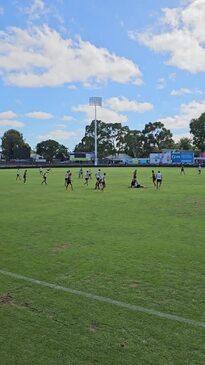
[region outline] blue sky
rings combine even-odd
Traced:
[[[172,131],[176,140],[189,134],[189,119],[197,117],[205,110],[205,34],[204,30],[205,18],[205,0],[126,0],[18,0],[0,0],[0,137],[8,128],[15,128],[21,131],[28,142],[34,147],[40,140],[50,138],[55,139],[64,144],[71,150],[83,135],[85,125],[92,119],[93,109],[87,105],[89,96],[103,96],[103,107],[99,112],[99,117],[106,122],[120,121],[131,128],[142,129],[145,123],[160,120]]]

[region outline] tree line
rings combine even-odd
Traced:
[[[120,123],[105,123],[101,121],[97,122],[98,144],[98,153],[100,158],[121,153],[125,153],[133,157],[148,157],[151,152],[158,152],[164,149],[175,149],[188,150],[193,149],[196,151],[205,151],[205,112],[198,119],[193,119],[190,123],[190,133],[194,136],[192,140],[186,137],[181,138],[178,143],[174,142],[172,132],[166,128],[162,122],[147,123],[142,131],[128,128],[128,126],[124,126]],[[3,134],[2,139],[2,154],[6,160],[21,159],[26,159],[30,158],[31,148],[24,139],[22,134],[14,129],[10,129]],[[65,160],[69,158],[69,152],[67,147],[54,140],[49,139],[38,143],[36,147],[36,153],[40,155],[48,161],[52,162],[54,158],[60,160]],[[94,151],[95,122],[93,121],[85,127],[85,135],[75,147],[75,152],[90,152]]]

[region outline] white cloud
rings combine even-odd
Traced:
[[[74,119],[73,117],[68,115],[64,115],[62,118],[63,121],[70,121]]]
[[[204,93],[200,90],[196,89],[192,90],[188,88],[181,88],[177,90],[172,90],[171,95],[172,96],[181,96],[185,94],[202,94]]]
[[[101,107],[103,108],[98,108],[97,113],[97,119],[102,121],[106,123],[115,122],[120,122],[122,123],[127,121],[128,119],[126,115],[120,114],[113,110],[106,108],[105,108]],[[80,112],[85,113],[88,121],[91,122],[94,118],[94,108],[88,105],[79,105],[77,106],[72,108],[72,110],[76,112]]]
[[[66,125],[64,124],[56,124],[56,127],[61,128],[66,128]]]
[[[26,117],[33,119],[40,119],[45,120],[52,119],[54,116],[52,114],[40,111],[34,111],[29,113],[28,114],[27,112]]]
[[[192,0],[185,3],[184,7],[162,9],[163,17],[160,19],[159,26],[163,24],[158,32],[152,29],[141,33],[137,31],[130,31],[128,34],[131,39],[136,40],[155,51],[156,52],[161,52],[170,54],[167,63],[168,65],[175,66],[181,69],[186,70],[192,73],[203,72],[205,71],[205,33],[204,29],[205,19],[205,0]]]
[[[165,88],[166,86],[166,80],[163,78],[159,78],[157,81],[156,89],[157,88],[159,90],[161,90]]]
[[[105,104],[111,108],[113,110],[117,112],[135,112],[142,113],[153,109],[153,105],[151,103],[145,102],[139,102],[135,100],[130,100],[125,97],[113,97],[111,98],[106,100]]]
[[[27,15],[28,15],[31,20],[37,19],[41,17],[42,15],[46,14],[48,10],[47,9],[45,4],[43,0],[33,0],[29,7],[21,8],[20,10]]]
[[[67,89],[68,88],[70,90],[76,90],[78,88],[74,85],[68,85]]]
[[[181,133],[177,133],[175,134],[174,132],[173,137],[173,138],[175,142],[180,142],[178,141],[182,138],[186,138],[184,137],[191,139],[192,139],[191,136],[191,134],[187,132],[184,132],[184,130],[182,130]]]
[[[21,122],[16,120],[8,119],[3,119],[1,120],[0,121],[0,126],[9,127],[15,127],[19,128],[24,127],[24,123]]]
[[[38,136],[39,141],[40,140],[43,140],[52,139],[60,141],[67,140],[73,137],[76,137],[77,135],[77,133],[73,131],[67,131],[59,129],[48,132],[47,134]]]
[[[176,75],[177,76],[175,72],[169,74],[169,79],[173,81],[177,80],[176,79]]]
[[[83,84],[87,82],[102,83],[109,81],[109,80],[120,83],[125,83],[141,84],[141,73],[137,65],[132,61],[124,57],[117,56],[104,48],[99,48],[89,42],[84,41],[79,38],[75,42],[71,39],[64,39],[61,34],[47,26],[42,26],[38,27],[32,27],[26,30],[12,26],[5,31],[0,32],[0,69],[2,77],[7,84],[22,87],[41,87],[62,85],[68,83],[79,82]]]
[[[7,120],[12,119],[17,117],[17,114],[12,111],[8,110],[10,111],[1,112],[0,115],[0,119],[4,119]]]
[[[205,100],[200,102],[194,101],[193,101],[187,104],[183,104],[180,106],[180,110],[179,114],[172,117],[170,117],[160,118],[160,121],[164,123],[166,128],[177,129],[188,128],[191,120],[197,118],[203,113],[205,112]]]
[[[192,91],[190,89],[186,88],[181,88],[177,90],[172,90],[171,95],[172,96],[181,96],[185,94],[192,94]]]

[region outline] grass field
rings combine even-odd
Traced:
[[[205,322],[205,173],[198,177],[196,169],[186,169],[186,176],[180,176],[178,168],[162,169],[164,183],[161,191],[155,191],[152,186],[151,177],[151,168],[139,169],[139,181],[149,189],[128,189],[132,169],[126,168],[105,169],[107,176],[107,189],[103,192],[93,191],[94,179],[88,188],[77,177],[77,170],[73,169],[74,192],[65,191],[63,186],[65,169],[53,169],[48,178],[48,186],[42,186],[38,170],[33,169],[28,171],[28,181],[26,185],[15,181],[15,170],[0,170],[0,269],[32,278],[135,305],[178,316],[200,322]],[[171,364],[181,365],[190,364],[205,364],[205,328],[131,310],[114,305],[46,287],[0,274],[0,365],[7,365],[123,365],[154,364],[158,365]]]

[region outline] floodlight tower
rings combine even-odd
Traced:
[[[100,97],[90,97],[89,100],[89,104],[90,106],[94,106],[94,110],[95,116],[94,118],[95,122],[95,166],[97,166],[98,162],[98,155],[97,146],[98,148],[97,141],[97,106],[102,107],[102,98]]]

